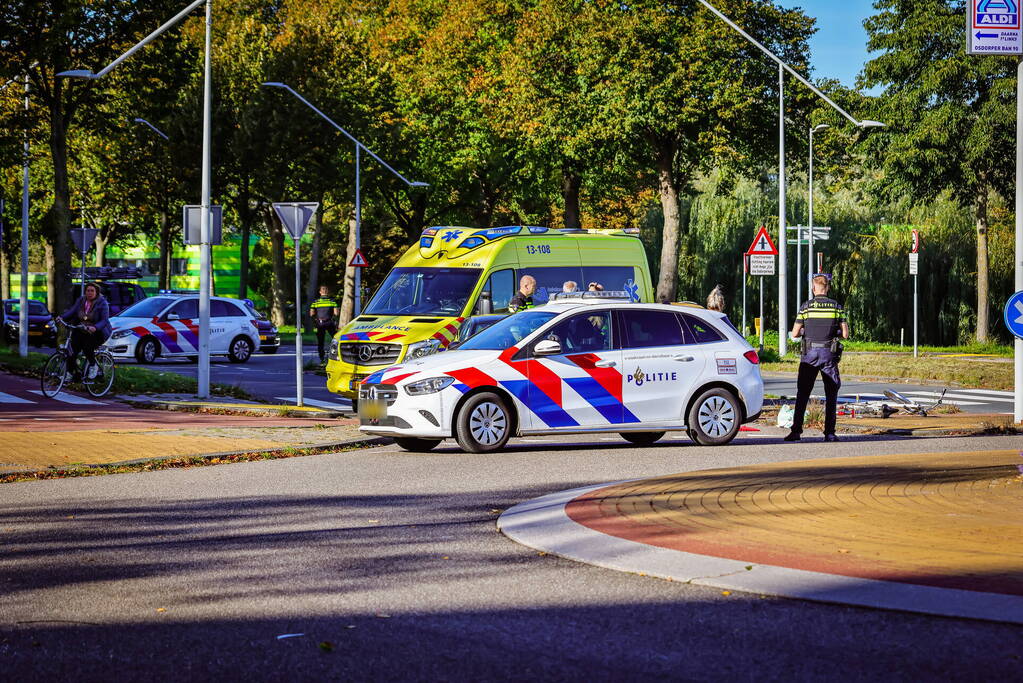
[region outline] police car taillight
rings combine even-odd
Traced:
[[[746,359],[752,364],[756,365],[759,364],[759,357],[757,351],[751,349],[743,354]]]

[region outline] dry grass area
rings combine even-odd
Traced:
[[[931,383],[938,382],[944,385],[1003,390],[1013,390],[1013,364],[1001,362],[988,362],[958,358],[912,357],[881,354],[846,354],[841,361],[840,370],[843,375],[882,380],[918,380]],[[797,372],[798,360],[794,358],[778,362],[762,363],[762,370],[770,372]]]

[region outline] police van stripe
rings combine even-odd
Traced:
[[[528,391],[531,384],[528,380],[506,380],[499,383],[507,389],[522,403],[542,421],[548,426],[553,428],[578,426],[578,422],[567,413],[562,407],[555,403],[541,391]]]
[[[566,378],[565,382],[594,408],[611,424],[620,424],[632,422],[639,422],[638,418],[627,409],[622,402],[612,395],[595,379],[587,377],[588,378]]]
[[[611,368],[597,368],[595,363],[601,359],[595,354],[588,353],[568,356],[566,357],[585,371],[620,402],[623,402],[622,386],[623,380],[621,373]]]

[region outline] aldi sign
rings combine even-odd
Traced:
[[[968,11],[967,22],[967,53],[972,54],[1023,54],[1023,44],[1021,34],[1020,0],[970,0],[967,4]]]

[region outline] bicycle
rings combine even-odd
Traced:
[[[99,349],[95,353],[97,372],[95,377],[88,379],[84,354],[80,353],[75,357],[74,366],[70,367],[71,355],[70,342],[72,329],[84,329],[84,325],[74,325],[66,323],[61,317],[56,317],[57,324],[66,327],[65,340],[59,344],[44,366],[41,382],[42,393],[50,399],[58,395],[65,385],[74,382],[82,384],[93,397],[102,397],[109,391],[113,383],[115,371],[114,359],[109,352]]]

